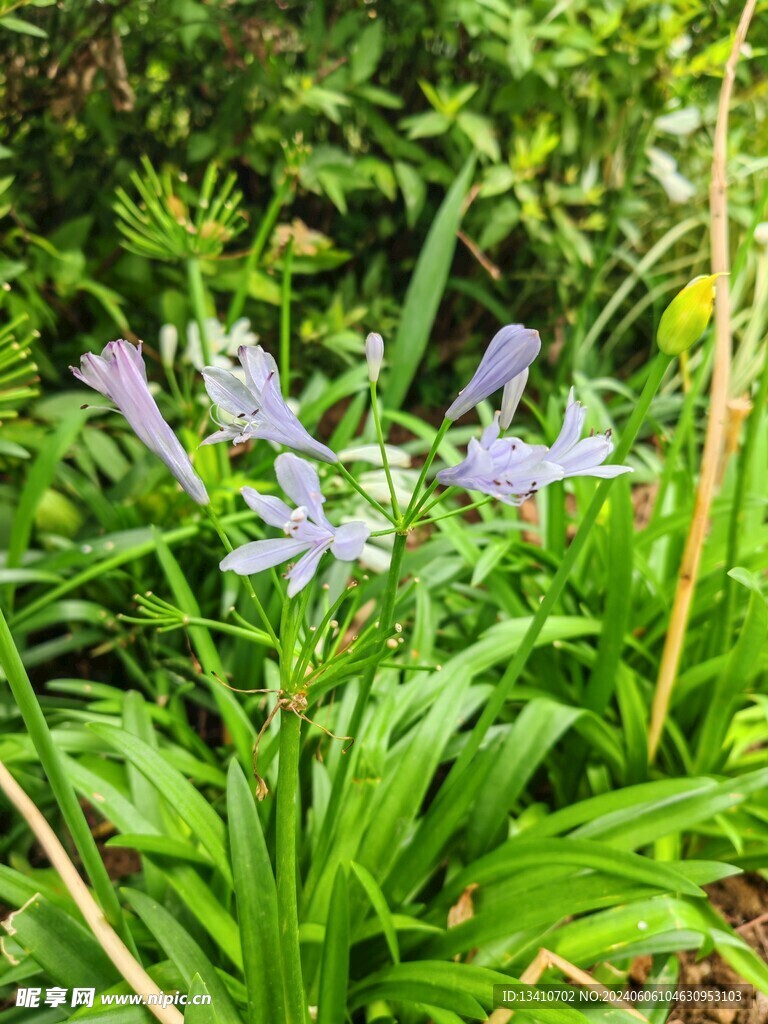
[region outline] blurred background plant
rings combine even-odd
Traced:
[[[78,791],[113,878],[133,884],[131,928],[144,955],[173,985],[223,963],[225,1016],[261,969],[233,936],[233,897],[220,833],[226,812],[265,833],[264,857],[274,855],[274,803],[259,804],[222,769],[233,756],[249,774],[250,745],[270,702],[215,689],[213,673],[243,687],[276,687],[275,664],[242,631],[250,606],[218,569],[219,539],[117,416],[83,405],[64,368],[114,336],[141,339],[159,404],[193,456],[235,544],[264,535],[236,498],[240,485],[271,486],[272,448],[197,449],[211,425],[196,369],[258,340],[279,358],[283,382],[305,425],[339,452],[369,440],[363,337],[373,328],[388,341],[382,384],[385,426],[402,451],[396,482],[405,492],[446,406],[499,324],[517,319],[540,330],[544,344],[518,417],[526,440],[553,442],[571,382],[597,429],[625,426],[647,375],[649,351],[662,308],[691,277],[709,271],[707,191],[717,93],[738,12],[720,2],[631,0],[277,3],[111,0],[90,6],[38,2],[0,6],[0,280],[0,517],[2,605],[63,757],[62,773]],[[381,676],[344,793],[347,812],[330,847],[320,825],[341,753],[319,730],[305,730],[302,759],[304,942],[313,995],[339,964],[323,964],[322,928],[341,929],[352,900],[350,1008],[368,1007],[370,1020],[456,1022],[454,994],[470,981],[453,957],[521,970],[543,942],[584,967],[605,959],[625,973],[636,954],[654,956],[650,979],[671,977],[680,950],[718,951],[737,975],[768,988],[765,964],[691,890],[740,868],[766,869],[766,440],[768,260],[765,84],[757,71],[768,41],[762,2],[739,64],[729,151],[734,359],[727,445],[684,656],[659,760],[648,770],[647,715],[697,478],[711,364],[712,335],[673,366],[631,457],[635,477],[616,483],[584,555],[453,806],[435,798],[473,723],[498,685],[565,552],[593,486],[585,480],[554,486],[519,512],[495,507],[443,521],[411,539],[399,612],[404,641]],[[17,820],[1,842],[0,901],[18,907],[39,890],[56,922],[41,933],[30,910],[23,941],[0,981],[67,976],[67,938],[49,949],[40,934],[74,935],[88,971],[102,967]],[[1,686],[1,754],[60,830],[64,828],[16,704]],[[382,541],[339,618],[341,638],[355,635],[360,611],[378,596],[390,552]],[[394,993],[409,987],[408,960],[427,958],[447,969],[404,1008]],[[339,517],[359,517],[361,501],[326,467],[321,483]],[[343,735],[353,704],[354,682],[322,708],[324,724]],[[455,428],[440,455],[453,462],[477,424]],[[259,755],[266,778],[275,774],[277,730],[269,729]],[[169,950],[162,946],[170,925],[147,893],[181,922]],[[381,469],[367,465],[366,486],[385,501]],[[273,619],[279,612],[266,577],[255,587]],[[322,578],[335,595],[348,577],[337,563]],[[235,877],[239,916],[253,894]],[[574,867],[570,842],[595,840]],[[243,834],[230,834],[231,849],[245,857]]]

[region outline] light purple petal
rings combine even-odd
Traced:
[[[323,511],[324,498],[322,494],[317,471],[311,464],[291,453],[284,453],[275,459],[275,473],[282,489],[292,499],[296,505],[305,507],[310,518],[319,525],[330,526]]]
[[[485,449],[489,449],[493,443],[499,438],[501,429],[501,418],[498,412],[494,416],[492,423],[483,431],[480,441],[481,446]]]
[[[456,420],[524,371],[537,356],[541,346],[539,333],[519,325],[507,325],[496,334],[490,343],[472,379],[445,413],[447,419]]]
[[[282,528],[291,517],[292,511],[288,505],[276,496],[262,495],[254,489],[249,487],[242,487],[241,493],[249,507],[256,511],[263,521],[272,526]]]
[[[229,441],[236,443],[241,436],[241,432],[240,428],[230,425],[219,430],[210,435],[201,442],[201,445],[206,445]]]
[[[259,396],[251,392],[248,387],[230,372],[221,368],[207,365],[202,372],[207,392],[212,402],[233,416],[245,419],[252,418],[260,408]]]
[[[573,445],[566,454],[558,458],[550,453],[550,458],[562,465],[566,475],[582,472],[601,465],[611,454],[614,447],[611,441],[604,435],[596,435],[591,437],[587,437]]]
[[[207,504],[209,500],[204,484],[195,471],[189,457],[171,428],[165,421],[148,387],[146,372],[140,350],[126,341],[121,340],[107,344],[100,357],[89,353],[82,357],[80,371],[72,369],[75,376],[111,399],[140,439],[153,453],[163,461],[187,493],[199,504]]]
[[[279,375],[277,365],[273,357],[260,346],[243,346],[238,349],[238,357],[245,372],[248,384],[258,393],[263,390],[270,376],[274,376],[279,390]]]
[[[287,574],[288,583],[287,594],[290,599],[303,589],[314,577],[320,561],[328,546],[318,546],[308,551]]]
[[[303,542],[287,538],[277,538],[251,542],[239,547],[225,557],[220,563],[220,570],[225,571],[233,571],[240,575],[251,575],[276,566],[299,554],[306,549],[307,545]]]
[[[529,370],[526,366],[524,370],[505,384],[502,399],[500,422],[501,429],[506,430],[511,423],[521,399],[529,377]]]
[[[571,388],[563,424],[559,435],[550,451],[550,456],[553,461],[561,461],[580,439],[582,434],[586,417],[586,410],[579,402],[575,401],[573,388]]]
[[[573,471],[569,471],[565,474],[568,477],[587,476],[605,479],[611,479],[629,472],[633,472],[632,467],[620,465],[610,465],[606,466],[594,466],[581,470]]]
[[[371,531],[366,523],[357,521],[344,524],[337,528],[331,550],[336,558],[342,561],[356,561],[360,556]]]
[[[261,397],[264,416],[254,428],[254,435],[267,439],[312,456],[322,461],[333,463],[338,461],[337,457],[330,448],[313,438],[300,422],[284,400],[279,390],[279,384],[274,375],[266,381]]]

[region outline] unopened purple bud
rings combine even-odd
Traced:
[[[383,360],[384,350],[384,344],[383,339],[379,333],[369,333],[366,339],[365,346],[366,359],[368,366],[369,379],[373,384],[378,381]]]
[[[447,419],[455,421],[479,404],[483,400],[523,373],[538,355],[541,344],[538,332],[518,324],[502,327],[490,342],[473,377],[445,413]]]

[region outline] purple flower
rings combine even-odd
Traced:
[[[581,439],[587,410],[575,399],[574,388],[570,389],[563,426],[557,439],[549,451],[548,459],[558,463],[563,469],[564,477],[589,476],[604,478],[614,478],[624,473],[632,471],[630,466],[601,465],[611,454],[614,448],[609,432]]]
[[[445,413],[447,419],[455,421],[497,390],[509,384],[526,370],[539,353],[541,342],[537,331],[528,329],[521,325],[506,325],[493,337],[472,379]]]
[[[186,492],[199,504],[206,505],[209,499],[205,486],[193,468],[190,459],[172,430],[163,418],[155,400],[149,391],[146,370],[141,353],[141,344],[137,347],[124,340],[107,343],[100,356],[90,353],[82,355],[80,368],[70,367],[74,376],[113,401],[142,442],[165,463]]]
[[[275,462],[276,476],[284,492],[293,500],[297,507],[293,510],[279,498],[262,494],[250,487],[243,488],[242,493],[248,505],[269,525],[283,529],[285,537],[247,543],[227,555],[219,565],[223,571],[231,570],[241,575],[250,575],[274,567],[299,555],[303,555],[287,573],[289,598],[295,596],[311,581],[325,552],[330,550],[340,561],[353,561],[359,558],[371,531],[366,523],[356,521],[334,528],[323,512],[324,501],[316,470],[311,464],[290,453],[279,455]]]
[[[482,492],[511,505],[519,505],[541,488],[564,478],[579,476],[612,478],[632,470],[628,466],[602,466],[614,448],[608,434],[599,434],[580,440],[587,411],[575,399],[571,388],[563,426],[552,448],[541,445],[530,445],[515,437],[501,438],[500,413],[496,413],[493,423],[483,433],[480,440],[471,439],[465,460],[457,466],[440,471],[437,476],[441,483]]]
[[[338,462],[337,456],[325,445],[313,438],[301,424],[282,396],[278,370],[274,359],[259,346],[241,346],[238,355],[245,377],[244,383],[234,373],[218,367],[208,366],[202,371],[207,391],[212,402],[234,418],[231,422],[219,424],[221,428],[202,443],[209,444],[230,440],[237,445],[255,437],[272,441],[330,463]]]
[[[473,438],[469,443],[467,457],[457,466],[438,472],[437,477],[442,484],[462,487],[466,489],[480,491],[511,505],[518,506],[540,488],[563,478],[563,470],[560,466],[548,460],[548,448],[543,445],[529,445],[517,438],[500,438],[500,414],[496,413],[493,423],[483,433],[479,441]]]

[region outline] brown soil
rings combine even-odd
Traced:
[[[757,873],[729,877],[706,888],[711,902],[728,923],[753,947],[760,957],[768,962],[768,883]],[[755,990],[754,1004],[748,1008],[738,1009],[709,1007],[701,1004],[681,1006],[672,1013],[667,1024],[766,1024],[768,1020],[768,996]],[[680,955],[680,985],[716,985],[725,986],[745,984],[745,979],[732,969],[718,953],[712,953],[699,960],[695,952],[687,952]]]

